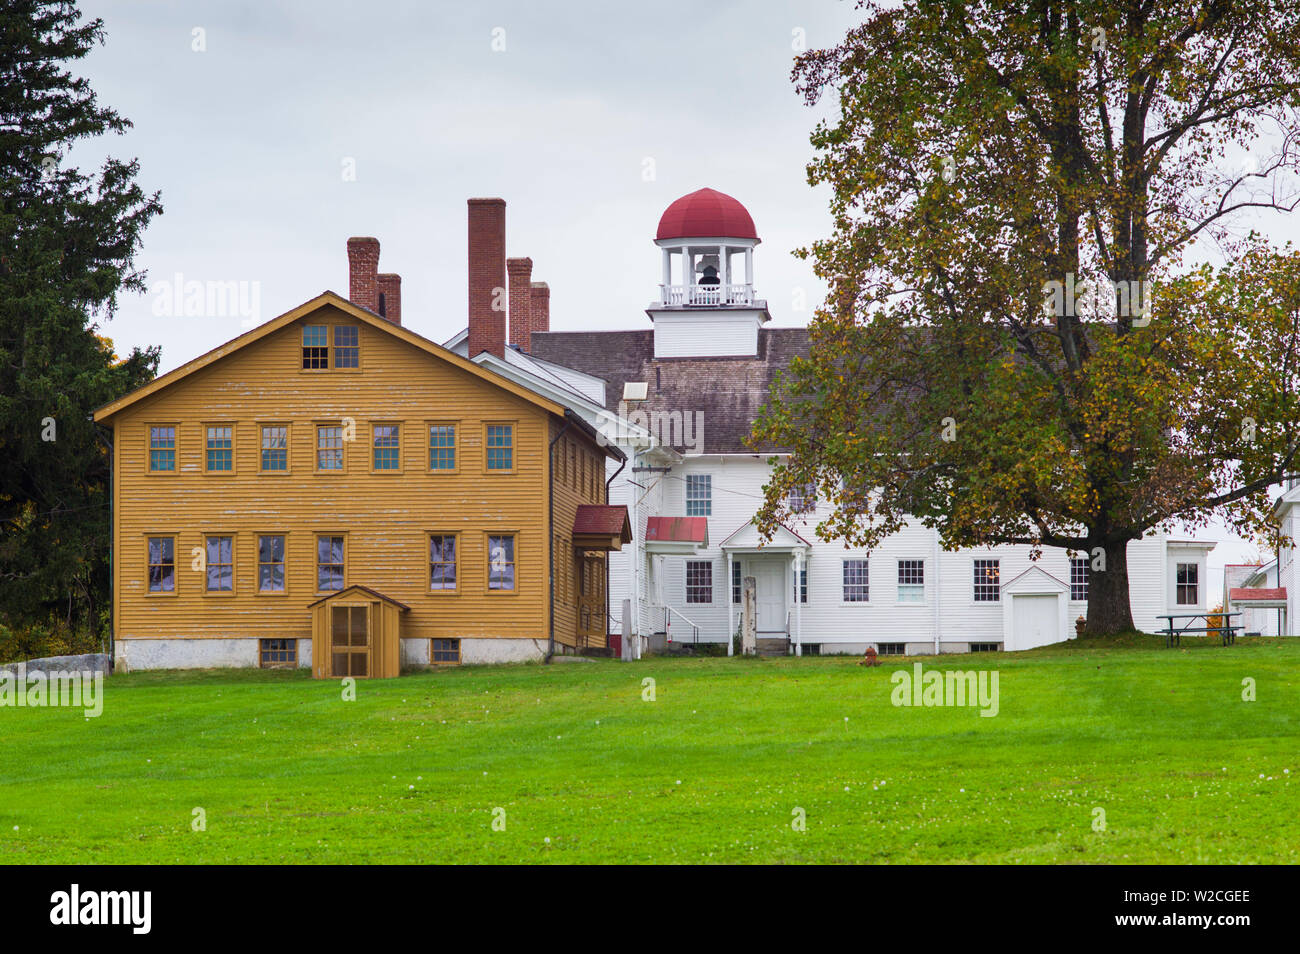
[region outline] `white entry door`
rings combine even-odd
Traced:
[[[1059,601],[1056,595],[1014,595],[1012,619],[1013,627],[1013,650],[1029,649],[1061,641],[1059,630]]]
[[[756,560],[750,564],[755,581],[756,590],[757,626],[758,632],[771,633],[784,632],[786,621],[786,606],[785,567],[783,563],[775,560]]]

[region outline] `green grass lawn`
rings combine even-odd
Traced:
[[[1296,863],[1300,853],[1300,640],[1243,640],[1229,649],[1194,639],[1171,651],[1137,637],[1102,649],[1086,640],[1027,653],[944,657],[924,664],[999,670],[1000,713],[987,719],[975,708],[905,708],[892,706],[890,674],[915,662],[890,659],[870,670],[849,657],[786,659],[680,659],[465,668],[358,684],[356,702],[342,702],[339,684],[284,672],[135,673],[110,679],[102,717],[86,720],[80,710],[0,708],[0,861],[14,863],[445,862],[735,862]],[[1257,702],[1241,699],[1246,677],[1256,681]],[[656,701],[643,701],[642,679],[655,679]],[[192,831],[193,809],[206,812],[206,831]],[[806,831],[792,828],[796,808],[806,812]],[[494,809],[504,809],[505,831],[493,830]],[[1095,809],[1105,812],[1105,831],[1094,831]]]

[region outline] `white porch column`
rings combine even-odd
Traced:
[[[745,280],[746,284],[752,286],[753,282],[753,248],[748,246],[745,250]]]
[[[732,551],[727,550],[727,577],[725,582],[728,606],[728,628],[726,636],[727,655],[731,656],[734,652],[734,611],[733,588],[732,582],[734,578],[733,561]]]
[[[726,303],[728,295],[727,288],[730,282],[730,267],[726,246],[719,246],[719,264],[721,287],[721,294],[720,303]]]
[[[681,266],[683,290],[683,304],[689,303],[691,292],[691,287],[693,283],[693,271],[690,248],[684,245],[681,250]]]
[[[801,588],[802,566],[804,562],[804,553],[803,549],[796,549],[794,557],[794,563],[795,583],[793,593],[795,604],[795,656],[801,656],[802,642],[801,613]]]
[[[670,303],[671,270],[671,249],[666,247],[662,249],[662,281],[664,288],[662,298],[662,303],[666,304]]]

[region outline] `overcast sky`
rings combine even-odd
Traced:
[[[138,262],[155,288],[177,281],[244,282],[257,290],[256,314],[161,316],[163,292],[126,297],[105,330],[122,352],[134,345],[160,344],[164,372],[328,289],[347,295],[346,238],[371,234],[382,242],[380,268],[403,276],[403,324],[439,342],[466,326],[466,197],[499,196],[507,200],[507,255],[533,258],[533,277],[551,287],[552,329],[649,328],[643,309],[658,289],[660,261],[652,242],[659,216],[673,199],[707,185],[734,196],[749,208],[763,242],[755,256],[755,283],[778,325],[806,324],[825,290],[792,250],[830,232],[826,192],[807,186],[808,135],[819,114],[803,105],[788,79],[796,45],[833,45],[857,19],[852,3],[835,0],[508,2],[277,0],[81,0],[84,14],[104,18],[108,41],[79,66],[103,101],[136,124],[126,135],[91,145],[73,157],[84,164],[97,152],[139,158],[141,187],[161,190],[165,212],[148,229]],[[1211,556],[1212,569],[1241,559],[1254,548],[1217,530],[1199,535],[1224,541]],[[1212,573],[1210,603],[1217,601],[1220,576]]]

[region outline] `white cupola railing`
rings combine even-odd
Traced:
[[[660,304],[667,306],[710,306],[715,307],[727,305],[752,306],[755,300],[752,283],[715,283],[711,284],[660,284]]]

